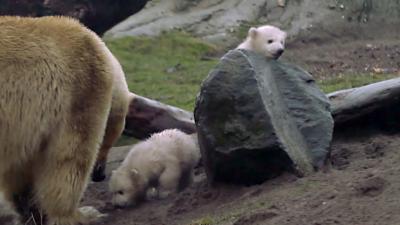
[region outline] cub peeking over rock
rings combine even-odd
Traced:
[[[256,52],[263,55],[267,58],[272,59],[277,59],[281,56],[284,51],[285,45],[285,40],[287,36],[286,32],[283,31],[276,27],[267,25],[256,28],[252,27],[249,29],[247,37],[244,42],[241,43],[236,49],[243,49]]]
[[[14,209],[21,205],[29,205],[29,202],[15,202],[15,197],[23,195],[29,189],[36,207],[47,217],[47,225],[73,225],[90,223],[104,216],[92,207],[78,208],[83,192],[87,185],[90,174],[97,158],[100,165],[103,165],[109,148],[122,131],[125,117],[128,110],[130,96],[121,66],[100,38],[77,21],[66,17],[47,17],[37,18],[0,16],[0,191],[4,194],[4,198]],[[102,173],[104,166],[99,166],[97,170]]]
[[[151,188],[156,188],[159,197],[165,197],[172,192],[178,192],[184,189],[192,182],[193,174],[193,169],[200,159],[200,151],[197,139],[197,134],[188,135],[183,132],[176,129],[169,129],[153,135],[148,139],[135,145],[130,151],[121,165],[117,170],[113,171],[109,184],[109,188],[113,195],[112,200],[113,205],[123,207],[136,204],[145,199],[147,191]]]

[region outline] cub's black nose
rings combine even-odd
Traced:
[[[274,55],[273,53],[273,58],[276,59],[277,59],[283,54],[284,50],[285,49],[280,49],[276,51]]]

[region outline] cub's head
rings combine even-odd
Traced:
[[[268,58],[277,59],[281,56],[284,51],[285,47],[285,40],[287,36],[286,32],[283,31],[276,27],[268,25],[266,25],[257,28],[253,27],[249,29],[247,39],[250,49],[256,52],[264,55]]]
[[[109,189],[112,194],[112,204],[117,207],[125,207],[135,205],[139,202],[144,199],[145,195],[145,183],[142,178],[138,171],[135,169],[127,170],[119,169],[112,172],[112,175],[110,179],[109,185]]]

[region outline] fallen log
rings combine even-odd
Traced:
[[[332,114],[334,119],[335,125],[354,120],[388,106],[398,107],[400,100],[400,78],[395,78],[389,80],[383,81],[360,87],[344,90],[334,92],[327,95],[331,103]]]
[[[193,116],[193,113],[184,110],[176,107],[164,104],[160,102],[137,95],[133,94],[134,96],[130,104],[125,127],[124,134],[140,139],[148,138],[151,134],[159,132],[166,129],[175,128],[179,129],[186,133],[190,134],[196,132]]]
[[[396,78],[356,88],[337,91],[326,95],[331,103],[331,109],[335,125],[354,120],[374,112],[379,109],[400,103],[400,78]],[[140,139],[146,138],[153,133],[163,131],[161,130],[172,128],[177,128],[187,133],[195,133],[196,129],[193,118],[193,113],[140,96],[136,95],[130,104],[129,112],[126,118],[126,125],[124,133],[130,136]]]

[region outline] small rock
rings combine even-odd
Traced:
[[[366,49],[368,49],[369,50],[374,48],[375,47],[371,44],[366,44]]]
[[[329,6],[328,4],[328,9],[334,10],[335,8],[336,10],[336,4],[330,4]]]
[[[380,177],[373,177],[362,181],[357,184],[356,185],[355,189],[358,195],[363,196],[374,197],[380,195],[384,190],[388,183],[386,180]]]
[[[174,73],[181,69],[182,67],[183,66],[179,63],[175,65],[166,69],[166,72],[169,73]]]
[[[286,3],[286,0],[277,0],[278,6],[281,7],[285,7]]]

